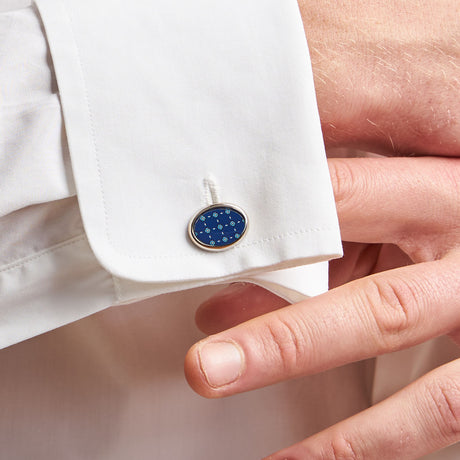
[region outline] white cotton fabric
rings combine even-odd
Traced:
[[[30,9],[18,13],[0,14],[0,188],[1,192],[0,207],[0,218],[16,210],[33,204],[61,199],[76,194],[70,170],[70,159],[62,137],[64,136],[59,101],[52,72],[47,62],[47,48],[39,27],[37,19]]]
[[[0,351],[1,386],[0,455],[1,459],[32,460],[256,460],[367,407],[369,392],[364,376],[366,364],[359,363],[314,376],[219,400],[208,400],[199,396],[188,387],[183,374],[183,360],[188,348],[203,336],[194,325],[195,307],[217,289],[209,287],[160,296],[135,304],[108,309],[63,327]]]
[[[342,255],[339,231],[317,111],[311,109],[315,104],[315,95],[304,32],[296,0],[223,0],[164,0],[127,2],[123,0],[37,0],[49,44],[59,90],[82,217],[91,247],[101,264],[117,277],[145,283],[196,282],[271,269],[286,268],[330,259]],[[236,204],[245,210],[249,218],[250,228],[243,240],[231,250],[212,254],[195,247],[186,236],[187,224],[194,214],[209,204],[207,185],[210,181],[218,192],[219,202]]]
[[[179,110],[185,96],[164,82],[150,82],[153,89],[143,88],[145,102],[134,90],[138,83],[126,81],[122,74],[126,67],[132,68],[131,79],[137,71],[153,76],[158,73],[153,67],[143,68],[126,58],[122,61],[103,46],[93,55],[96,44],[74,56],[71,51],[80,36],[69,36],[67,13],[60,2],[39,2],[48,23],[43,26],[38,11],[31,7],[0,13],[0,158],[1,198],[0,207],[0,347],[4,347],[87,316],[109,306],[134,302],[140,299],[193,287],[244,280],[263,286],[292,302],[327,290],[327,262],[318,262],[341,254],[340,240],[316,111],[309,117],[301,104],[313,105],[314,93],[304,39],[298,36],[301,29],[291,6],[285,10],[297,33],[284,44],[299,53],[289,59],[301,61],[301,76],[307,80],[296,88],[295,72],[279,81],[261,73],[267,66],[267,57],[257,57],[260,67],[251,69],[267,81],[239,91],[239,97],[225,102],[217,92],[223,84],[226,97],[250,75],[243,69],[256,49],[248,49],[231,37],[230,24],[239,18],[220,18],[221,24],[229,23],[222,46],[235,47],[233,61],[243,67],[233,75],[231,65],[224,76],[213,75],[214,93],[204,77],[191,89],[198,105],[210,90],[214,96],[205,102],[212,116],[198,111],[187,127],[177,125],[170,119],[168,139],[175,144],[175,155],[150,149],[147,157],[144,142],[157,142],[155,133],[166,131],[161,115],[157,120],[144,110],[156,104],[164,110]],[[192,245],[185,234],[189,217],[210,201],[206,185],[213,181],[213,194],[243,207],[250,216],[250,235],[238,246],[222,254],[205,253]],[[99,93],[111,74],[127,84],[127,89],[106,88],[107,101],[96,100],[91,123],[98,123],[97,134],[103,154],[95,168],[108,175],[104,202],[98,202],[99,184],[91,182],[93,172],[79,144],[94,132],[84,133],[87,95],[76,92],[81,77]],[[195,124],[208,124],[209,136],[204,131],[198,136],[202,149],[214,149],[218,142],[223,145],[236,136],[239,148],[234,152],[217,149],[213,157],[217,165],[209,168],[207,156],[198,156],[189,164],[188,137]],[[88,75],[75,75],[71,59],[106,54],[103,67],[97,65]],[[213,116],[225,105],[225,117],[246,116],[246,120],[234,121],[239,128],[237,137],[223,119],[221,131],[212,126]],[[264,33],[264,22],[270,22],[269,33],[282,32],[288,24],[278,24],[271,13],[250,33]],[[117,236],[120,254],[105,253],[106,224]],[[175,57],[166,52],[156,63],[166,59],[181,61],[189,45],[183,43],[184,49],[177,49]],[[167,207],[176,215],[168,226],[159,217]],[[122,104],[131,104],[131,112],[113,119]],[[272,101],[261,98],[271,87],[280,94]],[[277,152],[282,161],[276,159],[275,150],[282,147],[287,134],[293,139],[286,143],[286,152]],[[286,100],[276,127],[276,108],[281,98]],[[272,104],[271,120],[256,120]],[[291,112],[290,101],[298,90],[301,100]],[[188,71],[196,76],[207,69],[194,64]],[[266,150],[253,151],[254,142],[266,142]],[[145,258],[127,253],[135,248],[145,250]],[[249,101],[249,90],[259,90],[258,100]],[[170,12],[170,5],[158,3],[155,7]],[[50,56],[47,39],[58,49]],[[300,116],[299,120],[282,122],[282,117]],[[95,39],[101,34],[97,26],[90,30]],[[253,43],[262,50],[263,34]],[[161,43],[152,41],[152,53]],[[128,150],[117,150],[120,145],[130,145]],[[97,72],[105,72],[105,78],[97,79]],[[79,6],[78,13],[93,11]],[[298,179],[288,177],[296,169]],[[84,27],[83,15],[76,23]],[[269,270],[280,267],[291,267],[274,272]],[[120,98],[120,92],[127,92],[127,99]],[[124,133],[114,139],[114,131]],[[242,47],[240,62],[236,53]],[[278,47],[284,43],[277,35]],[[165,40],[171,34],[164,29]],[[289,183],[289,190],[280,190]],[[210,70],[214,65],[210,56]]]

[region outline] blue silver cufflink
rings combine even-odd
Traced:
[[[188,227],[189,236],[193,243],[202,249],[212,251],[220,251],[228,249],[238,243],[244,236],[248,228],[248,220],[244,211],[235,205],[227,204],[214,204],[198,212],[191,220]]]

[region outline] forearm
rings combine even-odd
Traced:
[[[328,147],[352,147],[386,153],[459,155],[460,151],[460,25],[460,5],[457,0],[389,0],[360,0],[351,2],[331,0],[298,0],[310,49],[320,114],[325,142]]]

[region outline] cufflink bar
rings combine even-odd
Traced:
[[[246,233],[248,228],[248,220],[245,212],[240,208],[231,204],[222,203],[212,205],[199,211],[191,220],[188,227],[188,233],[192,242],[201,249],[215,252],[229,249],[240,241]]]

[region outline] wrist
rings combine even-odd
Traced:
[[[460,23],[456,1],[446,0],[442,2],[397,2],[361,1],[345,3],[323,1],[319,4],[310,0],[298,0],[310,49],[319,109],[326,146],[355,148],[382,153],[459,155],[460,149],[457,141],[460,137],[459,117],[460,109],[459,41]]]

